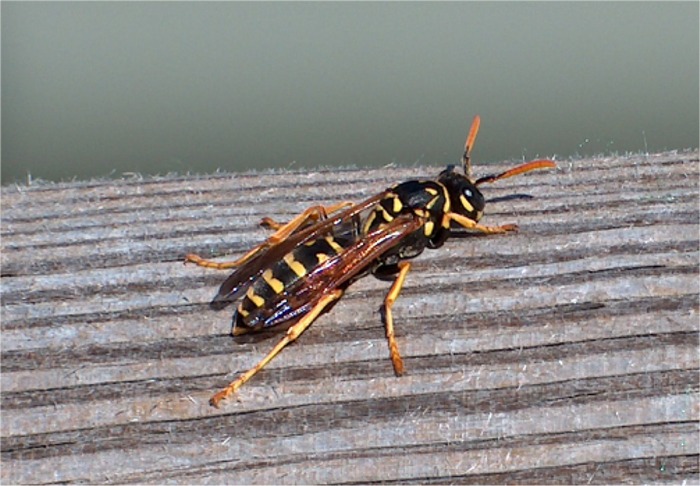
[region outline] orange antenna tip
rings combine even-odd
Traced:
[[[480,116],[476,115],[474,118],[469,132],[465,144],[465,153],[468,156],[472,149],[477,135],[479,130],[480,124]]]

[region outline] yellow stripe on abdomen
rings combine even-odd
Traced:
[[[293,254],[289,253],[284,256],[283,259],[290,269],[300,278],[304,277],[307,272],[305,266],[295,259]]]
[[[284,286],[283,282],[273,276],[272,270],[268,269],[263,272],[262,277],[264,280],[272,289],[276,294],[280,294],[284,290]]]

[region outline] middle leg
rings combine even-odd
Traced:
[[[395,373],[398,377],[404,373],[404,368],[402,359],[400,355],[394,332],[392,309],[394,303],[398,297],[407,275],[411,268],[410,262],[400,262],[397,264],[399,271],[385,299],[383,309],[386,331],[386,335],[389,347],[390,355]]]

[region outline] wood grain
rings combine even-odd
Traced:
[[[264,215],[285,221],[312,204],[363,199],[400,180],[437,175],[438,167],[298,171],[143,178],[2,187],[2,468],[1,483],[539,483],[698,483],[699,360],[698,356],[699,262],[698,150],[562,161],[557,170],[537,172],[485,186],[487,224],[519,223],[520,233],[494,236],[457,235],[439,250],[420,255],[394,308],[398,341],[408,373],[394,377],[378,309],[390,284],[368,277],[354,284],[343,299],[219,410],[208,407],[209,396],[259,359],[278,337],[237,344],[230,336],[231,312],[212,312],[207,304],[227,274],[181,263],[190,251],[209,257],[236,256],[263,240],[267,232],[256,224]]]

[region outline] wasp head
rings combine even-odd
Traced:
[[[454,166],[448,166],[445,170],[441,172],[438,178],[438,182],[446,188],[450,198],[450,203],[451,211],[459,214],[477,222],[481,219],[485,205],[485,201],[483,196],[476,186],[476,184],[469,179],[467,175],[457,172]]]

